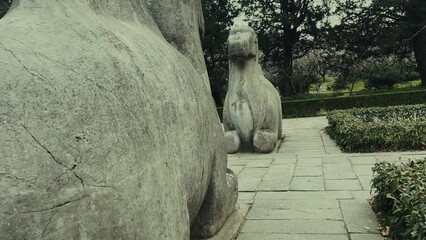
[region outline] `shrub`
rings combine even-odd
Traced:
[[[417,104],[426,103],[426,89],[412,91],[388,92],[377,94],[371,94],[348,96],[329,97],[323,98],[283,101],[282,106],[284,118],[305,117],[317,116],[319,113],[334,110],[367,107],[382,107],[406,104]]]
[[[391,151],[396,150],[421,150],[426,149],[426,104],[415,105],[397,106],[382,108],[370,108],[362,109],[340,110],[330,112],[327,116],[330,125],[327,129],[329,134],[343,150],[351,152]]]
[[[291,79],[294,90],[296,94],[303,94],[309,91],[309,86],[312,84],[317,83],[321,81],[321,70],[319,58],[318,54],[312,52],[302,57],[293,61],[293,74]]]
[[[368,74],[366,85],[367,88],[374,88],[378,89],[387,88],[392,88],[393,85],[397,83],[403,82],[406,78],[406,73],[403,72],[395,66],[390,64],[379,64],[374,68],[372,69],[371,73]]]
[[[378,215],[383,226],[389,227],[389,235],[396,240],[426,240],[426,159],[422,160],[410,161],[404,164],[386,163],[382,162],[377,164],[372,168],[375,175],[372,181],[372,186],[375,191],[372,204],[374,210]]]
[[[366,87],[368,88],[383,89],[392,88],[394,84],[408,81],[417,79],[414,77],[419,75],[415,73],[416,63],[414,55],[412,55],[402,59],[395,56],[391,56],[384,58],[373,58],[369,59],[363,63],[363,69],[362,74],[364,79],[366,79]]]

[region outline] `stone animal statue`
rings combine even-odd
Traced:
[[[277,142],[281,137],[282,131],[282,119],[281,102],[278,92],[270,82],[265,77],[258,61],[258,41],[257,36],[253,29],[247,26],[240,26],[231,28],[228,40],[229,68],[229,80],[228,91],[225,99],[223,115],[223,121],[225,133],[226,144],[228,153],[235,153],[241,151],[253,151],[263,153],[272,152]]]
[[[221,126],[207,82],[200,40],[202,21],[200,0],[72,0],[15,0],[10,10],[0,22],[0,240],[53,239],[173,239],[208,238],[217,233],[234,210],[237,197],[237,177],[227,167],[226,150]]]

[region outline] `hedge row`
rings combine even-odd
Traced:
[[[329,123],[329,127],[327,127],[327,132],[343,150],[350,152],[370,152],[383,151],[406,150],[426,150],[426,104],[419,105],[410,105],[396,106],[381,108],[372,108],[331,111],[327,116]]]
[[[404,164],[386,163],[377,163],[373,168],[375,175],[372,181],[372,186],[375,191],[372,204],[374,210],[378,215],[383,227],[387,230],[389,236],[396,240],[426,240],[426,159],[422,160],[410,161]]]
[[[345,109],[367,107],[382,107],[409,104],[417,104],[426,103],[426,89],[421,89],[423,90],[384,93],[365,95],[343,96],[322,98],[310,99],[306,99],[287,101],[282,101],[283,118],[308,117],[323,115],[328,111],[340,109]],[[222,120],[223,107],[216,107],[220,118]]]
[[[328,111],[340,109],[360,108],[371,107],[382,107],[407,104],[419,104],[426,103],[426,89],[407,92],[395,92],[376,94],[364,95],[344,96],[313,99],[307,99],[288,101],[283,101],[282,106],[284,118],[305,117],[310,117],[324,114]]]

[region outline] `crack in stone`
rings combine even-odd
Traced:
[[[77,165],[75,165],[71,168],[68,167],[56,158],[50,150],[42,144],[41,143],[29,130],[25,125],[21,124],[21,125],[26,131],[40,147],[42,147],[51,157],[55,162],[64,168],[68,171],[69,171],[79,180],[81,184],[83,189],[85,189],[84,181],[83,180],[74,170]]]
[[[16,55],[12,50],[8,49],[0,42],[0,44],[4,50],[12,54],[13,56],[21,65],[30,75],[39,79],[39,80],[44,81],[44,79],[39,75],[31,71],[28,67],[23,64],[23,63]]]
[[[57,213],[59,211],[57,208],[56,211],[52,214],[44,228],[44,229],[41,235],[40,239],[43,239],[44,237],[45,232],[46,234],[47,229],[51,222],[53,218]]]
[[[71,203],[73,203],[79,201],[88,197],[87,195],[83,195],[85,196],[76,199],[67,201],[53,206],[54,207],[46,208],[48,209],[33,210],[22,212],[17,212],[20,214],[37,213],[39,213],[54,210],[67,205]]]
[[[43,145],[38,140],[28,129],[25,125],[21,124],[22,126],[33,139],[36,143],[44,149],[51,157],[54,161],[63,167],[68,169],[64,164],[55,158],[55,157],[49,149],[48,149]]]

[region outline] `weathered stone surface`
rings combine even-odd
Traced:
[[[204,240],[235,240],[237,237],[240,229],[244,223],[245,219],[244,217],[245,215],[245,208],[243,209],[239,209],[235,211],[234,212],[227,220],[223,227],[214,237],[206,239],[201,239]]]
[[[224,105],[224,124],[226,145],[228,149],[228,153],[235,153],[241,151],[252,151],[265,153],[273,151],[282,134],[282,119],[281,102],[278,92],[268,80],[266,79],[258,62],[258,41],[256,33],[249,27],[235,27],[230,30],[230,35],[228,39],[229,65],[230,73],[228,90]]]
[[[182,1],[170,0],[155,1],[143,0],[116,1],[93,0],[68,1],[62,0],[18,0],[0,23],[0,239],[189,239],[191,235],[195,237],[210,237],[218,231],[233,211],[237,196],[237,177],[226,168],[226,155],[222,130],[206,80],[199,40],[202,19],[199,0]]]
[[[197,0],[184,1],[170,0],[153,1],[151,0],[137,0],[139,1],[147,2],[147,6],[152,14],[151,14],[165,39],[177,49],[193,63],[193,65],[200,74],[205,85],[210,91],[210,86],[206,67],[203,54],[199,54],[202,52],[201,38],[204,34],[204,22],[202,10],[201,1]]]

